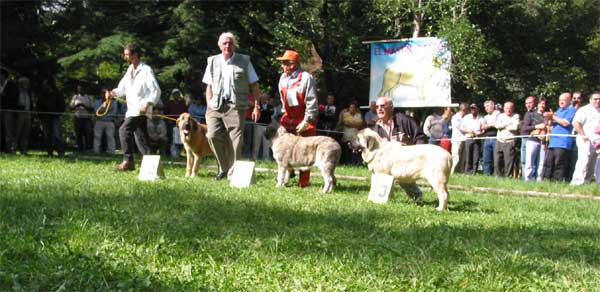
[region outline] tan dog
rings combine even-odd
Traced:
[[[182,113],[177,120],[177,124],[181,141],[186,151],[187,162],[186,167],[186,177],[193,177],[197,176],[201,160],[204,156],[213,155],[209,145],[208,140],[206,137],[207,130],[207,126],[199,123],[192,118],[189,113]]]
[[[303,137],[288,133],[284,127],[274,124],[270,124],[265,133],[265,137],[271,140],[274,157],[278,165],[277,187],[287,185],[291,171],[295,169],[306,170],[313,166],[317,166],[320,170],[324,181],[323,194],[332,191],[336,183],[334,172],[341,156],[341,146],[334,139],[324,136]]]
[[[426,144],[405,146],[398,142],[383,142],[379,135],[374,131],[368,128],[360,131],[357,136],[351,143],[351,147],[355,149],[361,149],[363,159],[368,165],[369,170],[374,173],[385,174],[394,176],[406,192],[416,201],[422,200],[422,195],[421,191],[415,182],[419,178],[423,178],[427,180],[437,194],[439,203],[437,210],[446,210],[448,206],[448,194],[447,185],[450,173],[452,162],[451,155],[439,146]]]

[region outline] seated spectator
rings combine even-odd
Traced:
[[[348,109],[344,109],[340,114],[340,118],[338,124],[341,126],[343,134],[342,139],[343,161],[347,163],[351,163],[354,165],[359,165],[363,162],[359,153],[354,153],[348,144],[351,140],[355,138],[359,130],[364,127],[364,122],[361,114],[358,108],[358,104],[356,101],[352,101],[349,106]]]
[[[118,105],[116,101],[109,103],[108,109],[104,103],[104,98],[106,89],[103,89],[101,96],[103,98],[98,98],[95,104],[96,111],[102,115],[96,116],[96,121],[94,127],[94,136],[93,151],[95,154],[99,154],[102,143],[103,137],[105,137],[106,143],[106,152],[109,154],[115,154],[115,120],[116,118]]]

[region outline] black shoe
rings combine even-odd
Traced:
[[[227,172],[219,172],[214,178],[214,180],[221,180],[227,177]]]

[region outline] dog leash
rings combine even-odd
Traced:
[[[96,116],[101,117],[107,114],[109,110],[109,108],[113,99],[120,103],[126,103],[122,100],[117,98],[112,98],[105,100],[102,105],[96,111]],[[157,114],[152,114],[152,116],[154,116],[165,119],[171,120],[176,122],[178,120],[176,119],[165,115]],[[102,107],[106,107],[105,108],[104,112],[100,112],[100,111]]]

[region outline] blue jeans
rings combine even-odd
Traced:
[[[520,157],[521,167],[522,175],[522,179],[525,180],[526,180],[525,170],[526,154],[526,143],[528,139],[529,138],[521,138]],[[534,173],[537,173],[537,165],[533,170]]]
[[[494,171],[494,155],[496,148],[496,139],[491,138],[493,139],[485,139],[483,145],[483,174],[486,175],[493,175]]]

